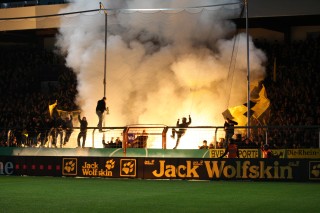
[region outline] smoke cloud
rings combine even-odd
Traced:
[[[190,114],[193,120],[192,126],[223,125],[224,120],[221,112],[229,107],[245,103],[247,95],[247,85],[246,34],[234,35],[236,28],[235,24],[227,19],[239,17],[241,9],[239,5],[220,7],[199,7],[206,5],[212,5],[229,2],[216,0],[206,1],[197,1],[179,0],[165,1],[112,0],[101,1],[105,8],[137,9],[180,8],[176,10],[158,11],[108,10],[107,41],[107,48],[106,95],[110,113],[106,118],[106,126],[123,126],[131,124],[162,124],[173,126],[178,118],[186,117]],[[57,46],[66,56],[67,66],[71,67],[77,75],[78,85],[78,93],[77,101],[82,111],[82,115],[87,117],[90,126],[97,126],[98,119],[95,113],[96,102],[104,96],[104,80],[105,19],[104,12],[100,12],[63,16],[57,39]],[[265,71],[263,64],[266,60],[265,54],[254,46],[250,38],[250,57],[251,81],[258,81],[264,79]],[[60,12],[62,13],[95,9],[99,9],[99,1],[76,0]],[[234,38],[236,47],[235,70],[229,72],[234,44]],[[184,9],[188,7],[198,7],[200,8]]]

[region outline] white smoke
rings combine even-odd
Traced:
[[[193,120],[192,125],[197,126],[205,126],[209,125],[222,126],[224,121],[221,113],[228,107],[246,103],[247,84],[246,34],[238,34],[236,64],[233,79],[228,78],[229,69],[234,41],[233,34],[236,30],[236,26],[227,18],[235,18],[239,16],[240,10],[240,5],[221,7],[200,7],[196,9],[184,9],[182,8],[228,3],[228,1],[195,1],[179,0],[165,1],[111,0],[101,1],[105,8],[137,9],[148,8],[178,8],[182,10],[164,11],[144,11],[114,10],[108,11],[108,20],[106,88],[107,105],[110,109],[110,113],[106,118],[106,126],[123,126],[131,124],[162,124],[173,126],[178,118],[185,117],[190,114]],[[57,45],[66,55],[67,66],[71,67],[77,75],[78,81],[78,93],[77,101],[81,108],[83,116],[86,116],[90,126],[96,126],[98,119],[95,113],[96,102],[104,96],[104,48],[105,14],[101,11],[86,14],[65,16],[62,20],[57,41]],[[251,81],[260,80],[264,78],[264,68],[262,64],[266,61],[265,55],[250,42],[250,55]],[[100,1],[90,0],[76,0],[60,13],[98,9]]]

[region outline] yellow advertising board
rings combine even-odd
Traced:
[[[259,158],[259,150],[257,149],[239,149],[239,154],[240,158]],[[210,157],[213,158],[218,158],[224,154],[225,149],[210,149]]]
[[[287,149],[286,152],[287,158],[320,158],[320,149]]]
[[[271,149],[272,153],[280,158],[303,158],[316,159],[320,158],[320,149]],[[262,158],[261,150],[257,149],[239,149],[239,154],[240,158]],[[224,154],[225,149],[210,149],[210,158],[218,158]]]

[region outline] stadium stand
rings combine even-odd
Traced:
[[[27,1],[13,0],[7,1],[9,0],[4,0],[0,1],[0,8],[6,8],[23,7],[39,5],[43,5],[60,4],[64,4],[69,2],[66,0],[31,0]]]
[[[69,111],[78,109],[74,101],[77,93],[77,83],[75,74],[64,65],[64,59],[50,50],[44,48],[42,44],[33,41],[38,34],[30,32],[30,38],[22,45],[16,41],[16,37],[12,38],[10,45],[1,45],[0,52],[0,62],[1,66],[0,75],[0,146],[20,146],[25,143],[24,130],[30,129],[30,123],[34,117],[42,122],[49,117],[48,110],[48,104],[52,104],[55,100],[59,100],[60,108]],[[311,34],[306,39],[293,41],[288,40],[280,41],[269,39],[255,39],[255,45],[266,53],[269,60],[266,65],[267,75],[263,82],[268,92],[268,97],[271,101],[271,109],[270,126],[297,127],[289,128],[285,131],[274,128],[270,129],[268,142],[272,148],[315,148],[319,146],[319,134],[314,132],[307,127],[320,125],[320,105],[319,101],[320,67],[320,34]],[[56,4],[63,3],[67,1],[9,1],[0,1],[1,7],[15,7],[23,2],[25,7],[32,4]],[[250,141],[252,147],[258,147],[267,140],[263,135],[258,135]],[[9,141],[8,133],[15,135]],[[241,141],[242,147],[249,145]],[[4,32],[1,36],[5,36]]]

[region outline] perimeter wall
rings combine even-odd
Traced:
[[[98,153],[102,154],[104,149],[98,149],[100,152],[94,152],[95,149],[73,149],[74,154],[64,151],[65,157],[61,151],[65,149],[50,149],[52,156],[42,156],[40,149],[32,149],[39,152],[34,155],[17,155],[17,152],[11,149],[11,155],[0,154],[0,175],[15,175],[73,177],[126,178],[155,179],[175,179],[198,180],[241,180],[264,181],[292,181],[296,182],[305,181],[317,182],[320,181],[320,158],[318,154],[313,158],[285,158],[271,159],[253,158],[225,159],[207,157],[207,151],[212,152],[214,150],[150,150],[129,148],[127,153],[123,153],[122,149],[109,149],[105,156],[94,156]],[[196,157],[187,157],[188,155]]]

